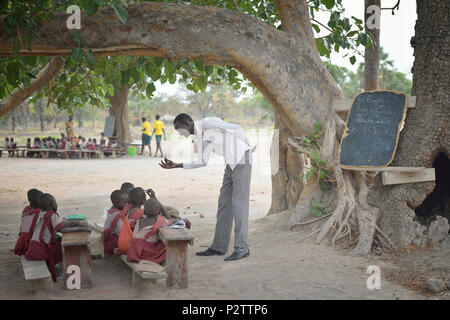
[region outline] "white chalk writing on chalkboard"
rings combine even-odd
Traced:
[[[406,95],[402,93],[387,91],[364,92],[356,97],[350,111],[347,123],[347,129],[346,134],[341,142],[340,149],[340,159],[342,167],[356,167],[360,166],[375,167],[381,167],[386,166],[392,161],[396,148],[401,125],[405,115],[406,109]]]

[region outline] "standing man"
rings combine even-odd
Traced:
[[[147,144],[149,148],[149,156],[151,156],[151,144],[150,146],[151,139],[151,135],[150,131],[151,126],[150,122],[147,121],[145,117],[142,117],[142,130],[141,128],[142,136],[142,144],[141,151],[140,155],[143,155],[144,148]]]
[[[157,144],[157,148],[155,153],[155,157],[157,157],[158,150],[160,150],[161,156],[162,157],[163,157],[163,153],[161,147],[162,134],[164,134],[164,140],[166,140],[166,137],[164,128],[164,124],[160,119],[159,121],[160,117],[159,115],[156,115],[156,119],[153,126],[154,126],[153,133],[152,131],[152,136],[155,135],[155,139]]]
[[[74,138],[73,131],[73,125],[72,121],[73,119],[72,115],[69,115],[69,119],[68,120],[65,124],[67,139],[69,140]]]
[[[185,137],[194,136],[194,141],[199,150],[199,159],[190,163],[175,163],[166,158],[160,163],[161,167],[167,169],[178,168],[191,169],[205,166],[209,160],[211,151],[224,157],[226,166],[218,202],[217,220],[214,239],[212,245],[205,251],[196,253],[201,256],[223,255],[227,252],[231,235],[233,220],[235,225],[235,238],[234,251],[225,261],[237,260],[249,256],[248,230],[249,199],[251,174],[251,156],[252,148],[249,144],[248,140],[240,126],[226,122],[216,117],[205,118],[195,123],[189,115],[182,113],[174,119],[174,127],[177,132]]]

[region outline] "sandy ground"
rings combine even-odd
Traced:
[[[283,224],[288,214],[266,216],[271,199],[270,167],[267,150],[261,148],[253,169],[250,202],[250,257],[235,262],[223,262],[223,256],[195,257],[195,251],[203,250],[209,245],[213,237],[218,196],[224,168],[223,164],[212,164],[205,168],[193,170],[163,170],[157,164],[161,159],[142,156],[96,160],[0,159],[0,299],[213,299],[423,299],[428,297],[384,279],[383,270],[401,270],[402,266],[393,264],[378,257],[358,258],[348,257],[326,245],[315,245],[311,243],[298,243],[299,233],[285,231]],[[12,251],[17,235],[21,210],[26,204],[26,190],[36,187],[55,196],[58,201],[60,216],[78,213],[86,215],[91,223],[101,222],[104,209],[110,207],[109,194],[127,180],[138,186],[153,188],[162,203],[178,208],[182,217],[190,219],[192,223],[191,233],[195,238],[195,244],[189,248],[189,289],[166,289],[164,281],[141,288],[131,289],[131,270],[116,257],[101,260],[93,260],[93,289],[74,291],[63,290],[61,280],[52,289],[32,293],[24,278],[18,259]],[[369,290],[366,285],[368,276],[366,272],[368,265],[379,265],[381,270],[381,290]],[[93,232],[91,241],[93,254],[101,250],[97,234]],[[180,141],[166,141],[166,150],[171,151]],[[233,238],[228,254],[232,252]]]

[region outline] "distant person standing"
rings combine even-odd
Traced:
[[[65,124],[66,132],[67,137],[69,140],[74,138],[73,133],[73,126],[72,119],[73,121],[72,115],[69,115],[69,119],[68,120]]]
[[[101,132],[100,146],[98,147],[103,148],[106,146],[106,140],[104,136],[104,134],[105,133]]]
[[[158,150],[160,150],[161,156],[162,157],[163,157],[163,153],[161,147],[161,142],[163,133],[164,135],[164,140],[166,140],[166,137],[164,128],[164,124],[160,119],[159,121],[160,117],[159,115],[156,115],[156,119],[154,123],[154,128],[152,134],[152,136],[155,135],[155,139],[157,144],[157,148],[155,153],[155,157],[157,157]]]
[[[142,144],[141,151],[140,155],[143,155],[143,152],[146,145],[149,147],[149,156],[151,156],[151,144],[150,146],[151,138],[151,125],[149,121],[147,121],[145,117],[142,117],[142,130],[141,128],[142,136]]]

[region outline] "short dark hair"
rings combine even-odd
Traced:
[[[129,193],[134,187],[134,185],[132,183],[128,182],[124,182],[121,186],[120,190],[125,191],[128,195]]]
[[[148,217],[157,217],[158,215],[161,211],[161,203],[156,199],[153,198],[148,200],[144,203],[144,214]]]
[[[131,189],[129,193],[129,200],[131,204],[136,205],[142,205],[144,201],[145,203],[146,198],[146,194],[143,188],[139,187],[134,187],[136,188]]]
[[[184,113],[181,113],[177,115],[173,122],[175,126],[175,124],[180,124],[186,126],[188,126],[193,120],[188,114]]]
[[[30,202],[30,206],[34,208],[39,208],[39,199],[40,197],[43,193],[37,189],[33,188],[28,191],[27,194],[28,201]]]
[[[55,199],[52,195],[47,193],[42,193],[44,194],[41,194],[38,201],[39,205],[39,208],[45,211],[53,210],[56,211],[57,209],[57,204]]]
[[[141,118],[142,121],[146,121],[146,118],[144,117]]]
[[[160,118],[160,115],[156,115],[155,118],[157,120],[161,119]]]
[[[113,202],[114,207],[118,207],[121,203],[128,201],[128,193],[122,190],[116,190],[112,192],[110,197],[112,204]],[[123,208],[118,208],[121,209]]]

